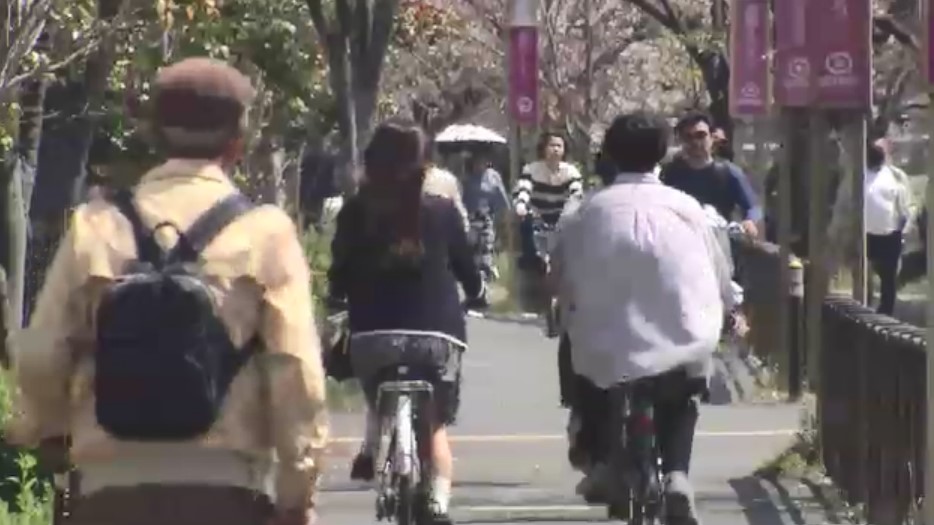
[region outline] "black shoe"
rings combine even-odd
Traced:
[[[453,525],[453,522],[448,513],[436,512],[429,512],[429,525]]]
[[[363,481],[372,481],[375,477],[375,462],[373,457],[361,453],[356,456],[352,464],[351,472],[350,476],[352,480]]]

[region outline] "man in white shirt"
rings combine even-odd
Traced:
[[[911,191],[905,176],[896,168],[887,164],[885,146],[880,139],[867,147],[867,170],[865,176],[865,222],[867,237],[867,257],[880,282],[880,299],[877,312],[888,315],[893,314],[896,297],[898,268],[903,246],[903,233],[911,213]]]
[[[713,354],[719,342],[725,312],[732,306],[729,260],[720,247],[701,206],[695,198],[660,183],[657,169],[667,150],[670,132],[665,120],[640,113],[617,117],[605,136],[603,152],[617,168],[615,176],[606,174],[605,187],[588,197],[580,206],[564,215],[559,224],[559,236],[554,256],[554,269],[562,311],[571,343],[571,359],[580,390],[573,395],[572,408],[580,413],[585,442],[589,440],[590,478],[601,477],[611,446],[602,427],[610,409],[607,392],[620,383],[648,384],[655,409],[655,427],[660,445],[667,490],[665,514],[697,524],[693,493],[687,478],[698,411],[696,398],[707,387]]]

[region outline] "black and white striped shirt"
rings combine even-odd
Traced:
[[[557,171],[553,171],[544,161],[536,161],[525,166],[517,182],[513,193],[515,205],[518,211],[521,207],[525,207],[541,216],[542,220],[550,225],[556,224],[568,199],[573,196],[581,196],[583,192],[583,182],[581,173],[573,164],[561,162]]]

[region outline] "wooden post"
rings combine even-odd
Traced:
[[[533,34],[537,43],[538,11],[538,0],[509,0],[507,17],[509,24],[508,29],[505,33],[505,44],[507,51],[506,78],[509,79],[508,114],[510,129],[509,139],[510,153],[510,178],[514,185],[521,171],[524,132],[523,126],[534,128],[533,121],[537,123],[538,113],[538,67],[537,48],[523,47],[528,45],[529,40],[516,40],[527,44],[514,44],[522,49],[519,53],[536,53],[533,60],[532,55],[514,56],[518,49],[514,48],[512,40],[514,31],[518,35],[520,31],[526,35]],[[524,288],[522,274],[514,271],[513,276],[514,287],[511,291],[521,302]],[[511,254],[517,254],[517,223],[509,224],[508,241]]]
[[[778,185],[778,208],[777,241],[779,245],[779,299],[780,303],[777,334],[779,339],[776,343],[776,347],[783,350],[786,362],[791,361],[786,357],[792,343],[791,338],[792,314],[788,297],[792,284],[789,264],[793,255],[791,248],[793,202],[792,195],[792,162],[795,154],[792,150],[792,137],[795,132],[794,126],[796,119],[795,110],[784,109],[780,117],[780,134],[783,138]]]
[[[922,522],[926,525],[934,525],[934,429],[934,376],[934,277],[934,230],[929,219],[926,231],[927,271],[928,283],[926,313],[927,317],[926,344],[927,351],[926,366],[926,430],[925,435],[926,455],[924,465],[924,493],[922,513]],[[921,53],[922,59],[921,70],[925,72],[929,88],[929,94],[934,92],[931,88],[934,84],[934,69],[931,64],[932,58],[932,47],[931,40],[934,35],[932,28],[934,21],[934,9],[932,9],[932,0],[922,0],[924,38],[925,50]],[[928,123],[929,145],[927,159],[928,182],[926,186],[925,204],[929,214],[934,210],[934,184],[932,180],[934,172],[934,119],[934,108],[929,106]]]
[[[820,350],[822,343],[822,307],[826,295],[828,270],[824,253],[826,228],[828,167],[826,155],[829,128],[825,114],[814,110],[810,115],[809,133],[808,222],[808,263],[805,283],[806,319],[806,347],[808,379],[811,390],[815,392],[819,391],[820,375]]]
[[[926,345],[927,350],[926,395],[926,456],[924,473],[924,496],[922,513],[924,525],[934,524],[934,426],[934,361],[934,277],[934,230],[929,221],[926,229],[927,251],[927,269],[928,283],[926,312],[927,316]],[[928,122],[929,132],[929,148],[927,158],[927,171],[929,179],[926,185],[926,193],[925,204],[928,210],[934,210],[934,184],[932,180],[934,172],[934,120],[934,110],[929,110]]]
[[[864,210],[864,187],[866,156],[867,125],[865,116],[861,113],[856,113],[848,126],[849,146],[846,151],[850,156],[849,167],[852,171],[853,219],[854,223],[853,227],[856,259],[852,268],[853,290],[853,299],[863,304],[868,304],[867,283],[866,236]]]

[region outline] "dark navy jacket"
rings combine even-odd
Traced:
[[[406,268],[389,268],[377,263],[385,256],[385,249],[372,242],[366,234],[366,220],[363,202],[356,196],[349,199],[338,214],[336,232],[332,244],[332,265],[329,272],[331,298],[346,298],[349,306],[349,324],[352,333],[380,330],[409,330],[442,333],[466,343],[465,317],[458,292],[458,281],[462,284],[468,297],[477,297],[482,293],[483,283],[467,239],[462,217],[451,200],[443,197],[422,195],[421,232],[424,255],[418,263]]]
[[[742,211],[742,220],[760,221],[762,217],[762,210],[745,174],[733,163],[719,159],[706,167],[699,169],[691,167],[684,159],[677,157],[663,168],[660,177],[665,184],[680,190],[694,197],[703,205],[711,205],[728,221],[733,219],[733,213],[738,209]]]

